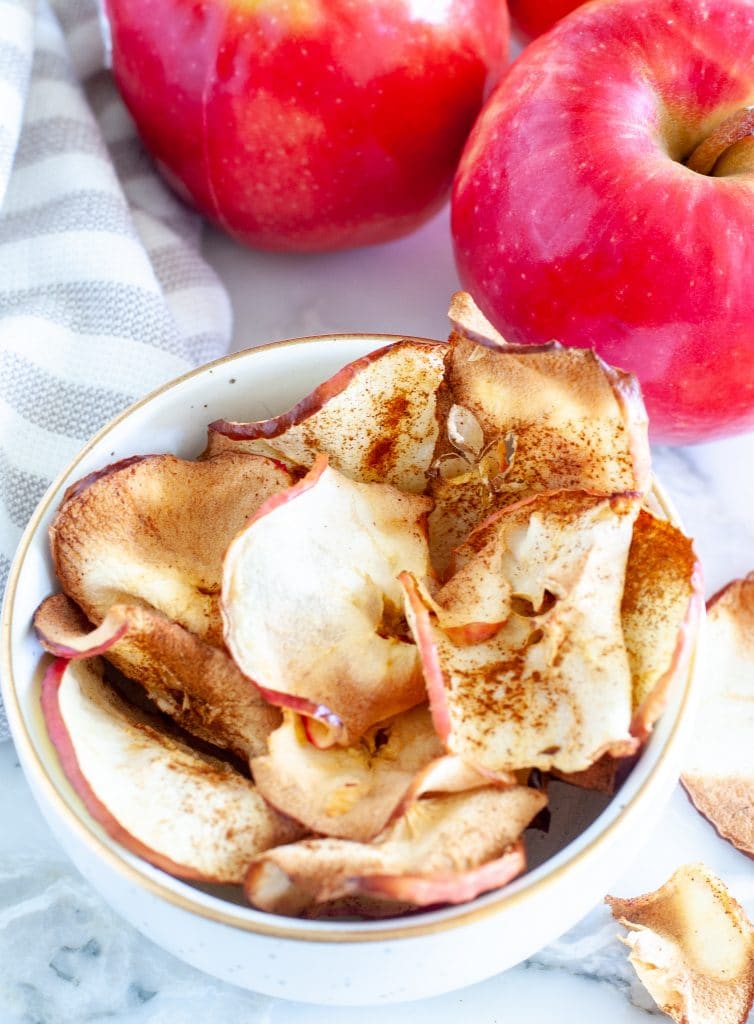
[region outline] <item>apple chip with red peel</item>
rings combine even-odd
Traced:
[[[328,466],[326,457],[320,456],[305,479],[268,501],[229,546],[223,573],[222,604],[227,645],[240,669],[261,688],[267,700],[318,720],[316,735],[319,746],[355,743],[371,726],[426,700],[420,659],[403,618],[403,595],[396,577],[406,567],[422,579],[429,571],[425,522],[431,502],[425,497],[403,493],[390,485],[357,483]]]
[[[284,723],[269,739],[269,753],[251,761],[251,767],[258,789],[272,805],[318,834],[367,842],[381,831],[410,786],[416,774],[444,752],[435,732],[428,709],[421,705],[371,729],[353,746],[319,749],[307,740],[301,719],[287,712]]]
[[[287,914],[316,913],[316,907],[358,895],[363,901],[361,911],[368,914],[390,903],[418,906],[469,901],[480,893],[506,884],[525,869],[525,856],[519,836],[546,803],[545,795],[532,789],[516,786],[505,789],[486,788],[467,793],[427,798],[415,802],[370,845],[335,839],[308,840],[268,851],[253,861],[244,885],[249,902],[261,909]],[[367,897],[374,901],[371,912]]]
[[[478,529],[458,553],[466,579],[489,572],[494,564],[510,586],[509,618],[491,638],[475,644],[458,644],[447,633],[434,609],[444,606],[444,587],[430,604],[412,575],[402,573],[408,620],[422,656],[435,726],[447,749],[485,771],[513,771],[526,768],[572,772],[585,770],[606,753],[623,757],[635,751],[638,742],[628,733],[631,716],[631,681],[620,616],[626,562],[640,499],[636,495],[596,496],[577,491],[539,495],[497,513]],[[478,618],[472,595],[470,618]]]
[[[407,339],[372,352],[346,366],[286,413],[268,420],[240,424],[222,420],[210,424],[208,454],[228,447],[269,455],[297,469],[310,469],[319,453],[328,454],[332,466],[352,479],[363,482],[390,483],[408,492],[421,493],[426,488],[438,431],[436,408],[438,391],[443,379],[446,345]]]
[[[643,741],[648,737],[654,723],[663,712],[671,685],[678,676],[686,671],[704,602],[701,566],[695,552],[693,542],[670,523],[659,519],[643,508],[635,524],[627,565],[621,615],[632,678],[633,734]]]
[[[151,863],[176,876],[209,882],[240,883],[252,858],[267,848],[299,838],[304,830],[269,807],[251,782],[228,764],[198,752],[161,732],[145,715],[125,703],[103,682],[101,661],[93,660],[56,661],[47,669],[42,686],[42,706],[48,732],[67,778],[94,819],[117,841]]]
[[[754,573],[731,583],[709,601],[696,678],[702,687],[702,702],[697,716],[694,739],[689,747],[681,780],[696,807],[714,826],[722,836],[749,855],[754,855],[754,678]]]
[[[743,1024],[747,1020],[754,996],[754,931],[742,908],[730,895],[724,884],[702,864],[683,865],[658,891],[631,899],[606,898],[612,913],[630,932],[623,941],[630,947],[629,958],[641,980],[661,1010],[680,1024]]]
[[[208,644],[159,613],[137,605],[113,605],[100,626],[93,630],[81,611],[63,594],[47,598],[35,613],[34,626],[42,646],[55,656],[74,659],[102,654],[123,673],[141,686],[156,705],[190,733],[219,747],[230,750],[245,759],[265,751],[269,734],[280,724],[280,712],[261,697],[224,650]]]
[[[86,478],[87,486],[71,488],[50,529],[52,557],[63,590],[81,607],[89,620],[98,625],[115,603],[137,603],[152,606],[208,642],[222,644],[219,598],[222,561],[227,544],[265,499],[291,484],[293,478],[282,465],[266,458],[239,453],[225,453],[204,462],[185,461],[170,455],[156,455],[122,463],[109,471]]]

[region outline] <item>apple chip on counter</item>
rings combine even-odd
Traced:
[[[230,750],[243,759],[263,753],[267,748],[268,736],[281,722],[280,711],[268,703],[248,681],[224,649],[212,646],[160,613],[138,605],[112,605],[101,625],[92,630],[77,606],[63,594],[47,598],[35,613],[34,626],[43,649],[58,657],[73,659],[103,654],[121,672],[139,684],[157,707],[190,733],[222,749]]]
[[[457,903],[506,884],[526,869],[525,831],[547,803],[546,784],[528,785],[541,771],[607,791],[647,739],[673,682],[686,668],[700,609],[699,569],[690,540],[651,513],[646,417],[634,379],[605,365],[591,352],[550,345],[524,350],[497,337],[468,296],[458,295],[450,308],[454,326],[449,345],[406,338],[348,364],[287,412],[255,423],[212,422],[207,447],[195,462],[168,455],[133,456],[89,475],[68,490],[49,533],[62,593],[43,601],[33,621],[42,646],[57,658],[42,685],[45,717],[64,772],[96,820],[125,846],[178,877],[241,883],[254,906],[283,914],[386,916],[441,903]],[[130,707],[140,687],[161,717]],[[131,688],[107,675],[98,657],[138,685]]]
[[[710,600],[697,677],[703,687],[701,705],[697,717],[694,737],[690,745],[681,779],[695,806],[715,827],[722,836],[749,855],[754,854],[754,676],[754,574],[734,581]]]
[[[629,957],[639,977],[662,1011],[679,1024],[745,1024],[754,999],[754,929],[740,906],[730,895],[723,883],[702,864],[684,865],[656,892],[630,899],[606,897],[613,914],[630,932],[624,940],[631,950]]]
[[[379,916],[391,912],[390,903],[414,906],[464,902],[489,889],[498,888],[522,872],[526,864],[520,834],[547,802],[544,794],[527,787],[515,786],[504,789],[486,788],[467,794],[432,797],[414,803],[370,845],[328,838],[308,840],[276,848],[252,861],[245,883],[246,896],[255,907],[280,913],[315,915],[335,909],[330,905],[346,898],[350,910],[356,906],[364,916]]]
[[[463,565],[458,571],[469,591],[469,624],[477,625],[480,615],[475,577],[494,572],[509,584],[507,609],[495,608],[492,618],[503,616],[503,623],[492,636],[479,642],[474,631],[471,643],[458,642],[459,625],[450,636],[442,624],[446,591],[452,588],[456,621],[463,592],[454,578],[432,598],[407,572],[401,577],[408,596],[409,620],[421,654],[436,728],[449,750],[490,771],[533,768],[574,772],[586,769],[605,753],[625,757],[637,747],[629,732],[631,716],[631,680],[620,615],[626,561],[639,505],[636,496],[599,497],[574,491],[542,494],[501,511],[476,530],[458,553]]]
[[[437,396],[443,377],[446,345],[407,339],[378,350],[347,365],[286,413],[265,421],[238,423],[221,420],[210,425],[207,455],[226,448],[254,452],[281,460],[294,469],[310,469],[319,453],[328,455],[331,466],[357,481],[390,483],[408,492],[422,493],[426,488],[438,433],[436,409]]]
[[[251,858],[266,848],[301,837],[303,828],[279,814],[264,801],[252,783],[230,765],[203,754],[166,735],[157,725],[118,697],[103,681],[101,664],[97,659],[70,661],[60,659],[48,668],[42,686],[42,707],[50,737],[57,750],[68,779],[91,814],[115,840],[157,866],[182,878],[229,883],[241,882]]]
[[[222,605],[227,645],[240,669],[261,688],[268,700],[311,717],[310,734],[320,746],[356,742],[372,725],[424,701],[426,691],[417,649],[408,639],[398,574],[405,568],[423,578],[429,571],[425,521],[432,503],[425,497],[402,492],[390,485],[356,483],[327,465],[327,456],[319,456],[305,479],[266,502],[228,548],[223,576]]]
[[[219,597],[223,555],[231,539],[264,500],[292,483],[291,475],[280,464],[260,456],[224,452],[205,462],[184,461],[171,455],[155,455],[126,461],[84,480],[69,490],[50,528],[51,549],[56,572],[64,592],[76,602],[90,621],[99,626],[114,603],[148,604],[210,643],[222,644]]]

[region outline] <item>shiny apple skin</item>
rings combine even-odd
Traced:
[[[512,27],[517,37],[523,42],[527,42],[546,32],[559,20],[583,4],[585,0],[508,0],[508,4]]]
[[[594,346],[607,361],[636,373],[642,383],[654,441],[689,444],[754,428],[754,292],[749,271],[754,264],[754,171],[712,178],[691,172],[680,161],[728,115],[754,100],[754,0],[605,0],[570,16],[526,50],[489,100],[466,146],[454,187],[453,226],[456,259],[462,281],[498,329],[512,342],[535,343],[555,338],[570,346]]]
[[[120,90],[147,146],[178,193],[239,240],[263,249],[328,250],[382,242],[412,231],[446,200],[463,144],[487,94],[508,63],[509,25],[505,0],[106,0],[112,38],[114,71]]]

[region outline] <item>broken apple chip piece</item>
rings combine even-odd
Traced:
[[[526,826],[547,803],[543,793],[526,787],[515,786],[505,789],[486,788],[467,793],[434,797],[416,801],[370,845],[329,838],[304,841],[268,851],[253,861],[244,884],[247,897],[255,907],[279,913],[316,915],[318,907],[328,907],[339,900],[360,897],[362,913],[379,915],[387,904],[418,906],[469,901],[480,893],[506,884],[525,869],[525,857],[520,837]]]
[[[673,525],[642,509],[636,521],[628,558],[621,614],[632,679],[633,734],[644,741],[664,709],[671,684],[682,673],[686,672],[704,601],[701,568],[692,541]]]
[[[689,746],[681,780],[696,807],[714,826],[722,836],[749,855],[754,855],[754,676],[754,573],[745,578],[734,581],[710,600],[697,669],[697,679],[702,691],[693,740]]]
[[[210,643],[222,644],[219,597],[222,560],[228,543],[264,500],[291,484],[293,478],[282,465],[264,457],[226,452],[202,463],[185,461],[168,454],[123,461],[102,474],[93,474],[69,491],[50,528],[51,551],[57,575],[65,593],[77,603],[91,622],[98,626],[115,603],[136,603],[151,606]]]
[[[455,791],[489,785],[489,780],[468,768],[457,758],[443,757],[444,751],[437,737],[427,706],[410,710],[368,730],[358,742],[349,747],[318,748],[308,741],[301,720],[288,712],[283,725],[269,738],[269,754],[251,760],[251,769],[259,791],[277,809],[302,823],[311,831],[322,835],[367,842],[382,831],[399,806],[405,806],[428,787],[435,791]]]
[[[42,647],[57,657],[76,659],[101,654],[126,676],[140,685],[157,707],[193,735],[247,759],[265,751],[269,734],[280,725],[280,712],[263,699],[224,650],[210,645],[154,610],[136,605],[113,605],[98,628],[92,629],[80,610],[65,595],[59,594],[46,599],[34,614],[34,626]]]
[[[104,683],[99,659],[70,661],[60,659],[50,664],[42,684],[42,708],[50,738],[57,751],[64,773],[94,819],[118,842],[147,861],[179,877],[209,882],[240,883],[251,860],[267,848],[299,839],[304,830],[269,807],[250,781],[229,765],[165,735],[149,718],[124,702]]]
[[[426,526],[429,498],[401,492],[389,485],[356,483],[330,467],[321,455],[305,479],[268,501],[229,546],[223,574],[222,605],[227,645],[238,665],[271,702],[313,718],[313,737],[319,746],[348,745],[358,740],[373,725],[425,701],[426,695],[420,660],[403,615],[403,595],[396,575],[405,568],[422,578],[429,572]]]
[[[356,481],[389,483],[409,492],[420,493],[425,490],[438,432],[436,412],[437,393],[443,378],[446,344],[406,339],[368,354],[344,367],[288,412],[268,420],[244,423],[220,420],[210,424],[208,454],[231,447],[280,459],[294,469],[310,469],[319,453],[327,454],[333,467]]]
[[[668,882],[655,892],[631,899],[606,898],[613,914],[630,932],[623,941],[630,947],[629,958],[642,982],[661,1010],[679,1024],[743,1024],[747,1020],[754,996],[754,930],[741,907],[730,895],[724,884],[701,863],[680,867]]]
[[[632,754],[638,744],[628,731],[631,718],[631,681],[620,616],[626,560],[640,500],[635,494],[600,497],[578,491],[539,495],[497,513],[472,534],[460,552],[461,572],[469,585],[470,622],[478,620],[474,575],[496,571],[509,584],[509,617],[492,637],[475,644],[459,643],[443,628],[436,607],[444,608],[444,587],[429,601],[423,588],[408,572],[402,574],[408,620],[421,653],[435,726],[447,749],[485,771],[514,771],[527,768],[581,772],[607,753],[620,757]],[[455,633],[462,594],[454,589]],[[445,587],[453,588],[455,576]]]

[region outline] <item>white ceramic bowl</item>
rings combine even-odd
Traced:
[[[469,904],[381,922],[307,922],[272,916],[247,907],[235,890],[192,885],[172,878],[120,847],[91,818],[66,780],[45,731],[39,707],[41,653],[31,629],[32,614],[41,600],[57,588],[48,554],[47,528],[67,485],[88,473],[132,453],[171,452],[190,458],[204,449],[207,423],[217,418],[254,419],[282,412],[344,364],[395,339],[383,336],[341,336],[285,342],[235,354],[180,378],[128,409],[90,441],[49,490],[22,538],[8,584],[2,622],[2,672],[3,694],[15,743],[31,789],[53,831],[78,868],[112,906],[141,931],[179,957],[220,978],[260,992],[291,999],[332,1004],[362,1004],[427,997],[468,985],[511,967],[566,930],[601,899],[636,854],[662,810],[678,776],[679,757],[689,726],[692,687],[690,678],[677,681],[666,712],[628,780],[611,801],[564,785],[559,791],[550,834],[530,839],[530,871],[504,890],[483,896]]]

